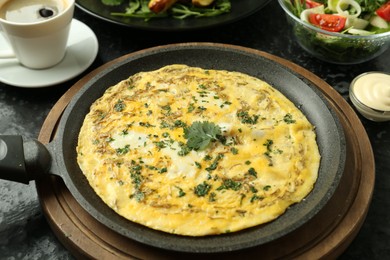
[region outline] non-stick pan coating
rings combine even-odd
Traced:
[[[57,154],[55,158],[61,175],[72,194],[81,205],[93,216],[101,222],[115,231],[136,241],[160,248],[182,252],[214,253],[231,251],[254,247],[277,239],[291,232],[304,224],[309,220],[327,203],[337,186],[343,172],[345,156],[345,142],[342,129],[335,114],[330,110],[318,90],[301,76],[282,66],[278,63],[261,56],[259,52],[240,47],[218,44],[180,44],[158,47],[138,52],[106,69],[90,80],[72,100],[64,113],[56,136],[53,142]],[[305,200],[289,208],[287,212],[271,223],[237,232],[224,235],[199,237],[190,237],[174,235],[150,229],[122,218],[102,202],[90,186],[78,166],[76,159],[76,148],[78,135],[85,116],[89,111],[90,105],[103,94],[107,88],[132,75],[137,72],[157,69],[168,64],[185,64],[210,69],[222,69],[242,72],[259,78],[266,81],[279,90],[298,106],[308,118],[316,126],[317,140],[322,158],[320,168],[319,177],[313,190]]]

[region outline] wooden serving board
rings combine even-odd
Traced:
[[[372,148],[365,130],[356,114],[344,99],[330,86],[316,75],[297,65],[281,58],[259,51],[252,50],[254,53],[276,62],[294,71],[317,86],[337,114],[345,132],[347,148],[347,154],[345,170],[338,188],[326,206],[311,220],[293,232],[277,240],[254,248],[238,251],[219,254],[201,254],[202,259],[210,259],[256,258],[260,256],[265,259],[286,258],[311,259],[328,258],[335,258],[341,254],[356,236],[366,216],[372,196],[375,177],[375,166]],[[198,259],[200,255],[163,250],[138,243],[111,230],[96,220],[83,209],[72,196],[61,179],[53,176],[35,182],[44,213],[53,231],[66,248],[77,258],[114,259],[182,259]],[[47,117],[40,132],[39,139],[42,143],[49,143],[55,134],[56,127],[66,106],[83,85],[100,72],[109,67],[130,57],[131,53],[104,65],[86,76],[79,81],[64,94],[55,105]]]

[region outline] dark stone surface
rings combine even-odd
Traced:
[[[0,134],[19,134],[29,138],[37,138],[44,120],[56,101],[79,79],[88,72],[109,61],[126,54],[149,47],[178,42],[215,42],[239,45],[265,51],[289,60],[313,72],[332,86],[347,100],[349,84],[355,76],[367,71],[383,71],[390,72],[390,50],[373,60],[356,66],[332,65],[315,59],[301,49],[293,39],[287,28],[285,17],[276,1],[272,1],[265,8],[251,16],[235,23],[217,28],[191,32],[167,33],[136,30],[102,21],[76,9],[75,17],[92,28],[98,38],[100,47],[97,59],[87,71],[75,79],[53,87],[38,89],[26,89],[13,87],[0,83]],[[72,259],[71,254],[61,245],[48,226],[40,207],[34,183],[27,185],[9,182],[0,180],[0,259]],[[360,117],[370,139],[374,151],[376,166],[376,184],[372,203],[366,220],[358,235],[340,259],[387,259],[390,255],[390,122],[375,123]]]

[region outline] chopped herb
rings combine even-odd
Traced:
[[[267,139],[267,141],[262,145],[265,146],[266,146],[267,150],[267,152],[271,152],[272,150],[273,140],[269,139]]]
[[[292,124],[296,122],[297,121],[293,119],[291,114],[289,113],[288,113],[284,116],[283,121],[288,124]]]
[[[124,129],[126,130],[123,130],[121,134],[123,135],[127,135],[128,133],[128,129]]]
[[[264,192],[265,191],[267,191],[272,187],[270,185],[267,185],[263,187]]]
[[[176,120],[174,123],[174,126],[177,127],[186,127],[186,123],[184,123],[184,122],[180,120]]]
[[[242,185],[242,183],[241,182],[237,182],[231,179],[227,179],[225,180],[224,180],[222,185],[216,189],[218,190],[222,190],[226,189],[226,190],[230,189],[236,191],[240,189]]]
[[[172,126],[168,125],[170,124],[165,121],[162,121],[160,127],[161,128],[169,128]]]
[[[157,170],[157,167],[156,167],[152,165],[145,166],[149,169],[152,170]]]
[[[257,200],[263,200],[264,198],[264,197],[256,195],[253,195],[250,200],[251,204],[252,203]]]
[[[118,100],[116,104],[114,106],[114,110],[118,112],[122,112],[125,108],[126,106],[124,102],[122,101],[124,100],[119,99],[121,100]]]
[[[212,160],[212,156],[208,155],[206,155],[203,160],[208,161]]]
[[[257,174],[256,170],[252,167],[248,170],[249,175],[253,176],[257,178]]]
[[[134,164],[136,165],[134,165],[130,168],[131,172],[133,172],[139,174],[140,174],[141,169],[142,171],[142,166],[140,165]]]
[[[117,155],[123,155],[129,152],[130,150],[130,145],[126,145],[125,147],[121,148],[117,148],[116,151]]]
[[[211,171],[215,170],[217,167],[219,162],[223,157],[225,155],[221,154],[218,154],[216,158],[215,158],[213,162],[210,166],[205,169],[210,172]]]
[[[130,196],[130,198],[135,198],[137,202],[140,202],[144,200],[145,196],[144,192],[143,192],[139,190],[138,189],[135,193]]]
[[[137,202],[141,202],[145,197],[145,196],[144,192],[141,191],[141,187],[143,179],[143,178],[141,174],[142,166],[138,164],[133,160],[131,162],[132,166],[130,168],[130,176],[135,187],[136,191],[129,197],[131,198],[135,198]]]
[[[253,186],[250,186],[250,188],[251,192],[256,193],[259,191]]]
[[[257,115],[252,115],[252,116],[246,111],[238,111],[236,115],[238,115],[237,116],[243,124],[256,124],[258,121],[259,116]]]
[[[131,173],[130,176],[132,180],[132,182],[135,186],[136,189],[139,189],[142,183],[142,176],[138,173]]]
[[[148,122],[139,122],[139,125],[143,127],[155,127],[152,125]]]
[[[172,123],[174,124],[169,124],[168,122],[164,121],[161,122],[160,127],[160,128],[165,129],[163,128],[168,128],[172,130],[173,129],[180,127],[186,127],[186,125],[183,121],[179,120],[177,120]]]
[[[207,184],[209,183],[204,182],[203,183],[196,186],[194,192],[198,197],[202,197],[207,195],[211,188],[211,185]]]
[[[159,142],[154,142],[154,143],[157,147],[157,148],[161,149],[166,147],[166,143],[163,141],[157,141]]]
[[[209,196],[209,202],[215,202],[216,200],[216,193],[212,192],[211,192]]]
[[[166,111],[168,112],[166,113],[170,113],[171,111],[171,109],[170,105],[164,105],[166,106],[161,106],[162,109]]]
[[[206,91],[200,91],[196,92],[201,96],[199,97],[207,97],[208,95],[207,96],[208,92]]]
[[[98,112],[98,117],[100,120],[104,119],[107,115],[107,113],[102,111],[98,111],[97,114]]]
[[[190,103],[188,107],[187,112],[190,113],[195,110],[195,108],[194,103]]]
[[[182,188],[175,186],[178,190],[178,197],[182,197],[186,195],[186,194],[183,190]]]
[[[234,155],[238,154],[238,149],[234,147],[233,147],[230,149],[231,151]]]
[[[196,108],[200,111],[204,111],[208,109],[202,106],[198,106],[198,108]]]
[[[160,169],[159,168],[158,173],[162,174],[160,173],[166,173],[167,172],[167,168],[165,167],[164,167]]]
[[[179,142],[180,150],[178,153],[179,156],[184,156],[190,153],[191,152],[191,148],[190,148],[185,144],[183,142]]]
[[[104,140],[107,142],[111,142],[115,140],[114,138],[110,137],[109,137]]]
[[[278,149],[272,149],[273,144],[273,140],[267,139],[267,141],[262,145],[266,146],[267,150],[268,151],[264,152],[264,155],[268,157],[269,161],[269,166],[273,166],[272,157],[271,153],[276,154],[282,154],[283,152],[282,150]]]

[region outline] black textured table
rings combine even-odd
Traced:
[[[111,24],[93,17],[78,9],[75,12],[75,18],[87,24],[96,34],[100,45],[98,56],[90,68],[77,78],[53,87],[31,89],[19,88],[0,83],[0,134],[19,134],[29,138],[37,138],[42,125],[47,115],[58,99],[76,82],[84,75],[103,64],[123,55],[149,47],[180,42],[213,42],[239,45],[264,51],[289,60],[305,68],[319,76],[332,86],[350,103],[348,96],[349,84],[354,77],[366,71],[383,71],[390,72],[390,49],[376,59],[359,65],[347,66],[328,64],[315,59],[306,53],[294,42],[291,34],[287,28],[284,14],[276,1],[272,1],[264,9],[238,22],[216,28],[192,32],[180,32],[174,33],[141,31]],[[72,255],[63,247],[49,227],[41,210],[34,182],[27,185],[0,180],[0,259],[73,259]],[[360,117],[370,139],[374,151],[376,167],[376,180],[373,198],[366,220],[356,238],[340,258],[345,259],[384,259],[390,256],[390,122],[375,123]]]

